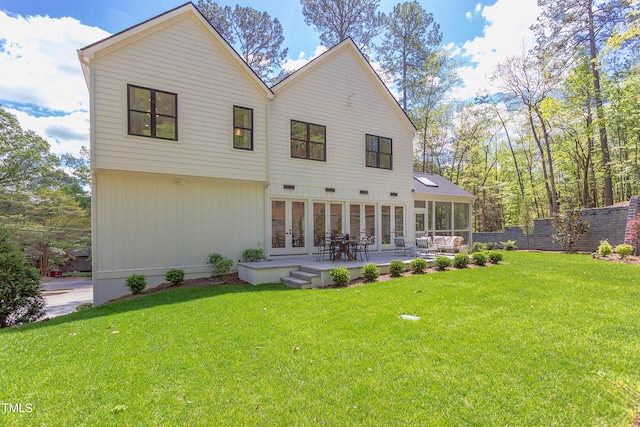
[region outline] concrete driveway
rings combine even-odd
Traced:
[[[93,303],[93,295],[92,282],[91,278],[79,277],[65,277],[63,278],[47,278],[43,280],[43,291],[46,301],[46,317],[51,318],[73,312],[77,306],[83,303]]]

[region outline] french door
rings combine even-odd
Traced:
[[[306,224],[306,202],[293,200],[272,200],[271,205],[271,249],[270,253],[275,255],[294,254],[302,254],[307,253]]]
[[[344,229],[343,212],[344,203],[319,202],[313,202],[313,234],[314,246],[318,246],[322,245],[326,237],[337,237],[349,232]]]
[[[376,243],[376,206],[371,204],[358,204],[349,204],[349,234],[355,238],[369,238],[372,243]]]
[[[405,222],[404,213],[404,206],[396,205],[382,205],[380,214],[381,222],[380,249],[394,249],[394,237],[405,236],[405,230],[404,226]]]

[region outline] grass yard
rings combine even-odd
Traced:
[[[177,289],[78,312],[46,322],[0,331],[0,403],[21,404],[22,413],[0,408],[0,425],[93,426],[333,425],[340,426],[633,426],[640,404],[640,267],[594,260],[584,255],[506,252],[505,265],[453,271],[397,279],[350,288],[300,291],[278,285]],[[421,316],[418,321],[400,319],[400,313]]]

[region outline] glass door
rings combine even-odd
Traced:
[[[366,238],[370,239],[370,240],[373,245],[376,241],[376,206],[367,204],[350,204],[349,209],[349,232],[350,236],[361,239]]]
[[[397,236],[405,236],[404,223],[404,206],[398,206],[382,205],[380,214],[381,222],[380,249],[394,249],[394,238]]]
[[[272,224],[271,231],[271,249],[270,253],[275,255],[294,254],[301,254],[306,253],[307,248],[306,241],[306,230],[305,221],[306,203],[303,201],[281,200],[272,200],[271,213],[271,220]]]

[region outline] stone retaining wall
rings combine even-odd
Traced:
[[[589,229],[575,245],[577,251],[592,252],[597,250],[600,241],[607,239],[612,246],[628,242],[627,229],[627,223],[640,213],[640,196],[633,196],[630,200],[629,206],[612,206],[600,208],[586,209],[582,210],[582,216],[590,225]],[[515,240],[519,249],[545,250],[560,251],[564,249],[553,241],[552,237],[556,232],[551,223],[551,218],[534,220],[534,225],[528,238],[522,227],[514,226],[506,227],[502,232],[491,232],[473,233],[473,242],[504,242],[508,240]]]

